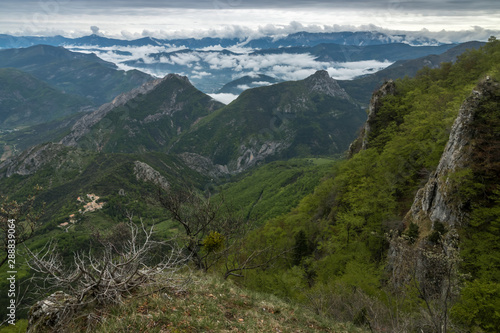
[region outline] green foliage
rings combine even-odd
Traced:
[[[330,170],[334,160],[326,159],[313,159],[294,159],[287,161],[272,162],[252,169],[232,179],[232,181],[222,186],[221,191],[230,206],[239,210],[246,219],[254,221],[258,226],[272,218],[287,213],[300,202],[302,198],[313,191],[320,181]]]
[[[440,222],[435,222],[433,226],[433,230],[431,234],[428,236],[428,240],[433,243],[436,244],[437,244],[440,242],[441,238],[446,232],[444,224]]]
[[[0,327],[0,333],[22,333],[26,332],[28,325],[28,320],[24,319],[20,319],[15,322],[15,325],[5,325],[2,327]]]
[[[204,250],[208,253],[216,252],[222,250],[225,246],[225,238],[223,235],[216,231],[210,231],[210,232],[204,239],[202,243],[203,245]]]
[[[368,139],[369,148],[354,155],[351,159],[336,163],[330,177],[325,179],[288,214],[270,220],[259,231],[255,241],[261,246],[273,242],[284,248],[292,249],[298,241],[300,230],[307,230],[307,237],[314,246],[314,262],[308,262],[316,276],[309,282],[304,270],[302,274],[302,284],[310,287],[318,284],[341,283],[361,290],[368,295],[377,295],[384,277],[383,268],[388,245],[384,234],[394,229],[401,231],[404,218],[414,200],[415,193],[426,181],[437,166],[449,136],[451,127],[465,98],[470,95],[473,87],[487,74],[499,75],[500,45],[494,41],[481,49],[466,52],[453,64],[444,64],[438,69],[424,69],[413,79],[405,78],[396,82],[396,94],[382,98],[379,112],[375,118]],[[470,227],[463,230],[462,255],[464,259],[463,270],[473,276],[497,281],[499,262],[499,210],[498,175],[500,171],[498,130],[500,123],[497,90],[491,88],[491,95],[484,98],[490,102],[481,103],[474,129],[478,135],[472,144],[481,155],[474,156],[470,170],[459,170],[450,176],[449,187],[464,204],[463,209],[470,209],[471,218]],[[301,254],[292,252],[292,257],[280,261],[270,270],[247,277],[246,285],[263,290],[275,290],[282,295],[292,295],[285,292],[299,281],[293,279],[287,287],[284,272],[296,272],[301,267],[295,266]],[[428,239],[437,244],[446,232],[443,224],[435,223],[433,232]],[[419,227],[411,224],[406,234],[412,243],[419,238]],[[294,296],[304,300],[304,293]],[[361,308],[358,320],[363,318]]]
[[[410,243],[410,244],[414,244],[417,239],[418,239],[419,235],[420,234],[418,225],[412,222],[411,222],[406,232],[406,236],[407,236]]]
[[[293,265],[300,265],[301,262],[303,258],[307,256],[311,253],[309,244],[305,233],[304,230],[300,230],[295,236],[295,243],[293,253]]]
[[[461,300],[452,310],[452,314],[456,321],[465,324],[474,331],[478,328],[485,332],[496,332],[500,326],[500,314],[497,309],[500,309],[500,283],[479,279],[466,284],[461,293]]]

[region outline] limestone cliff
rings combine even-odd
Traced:
[[[428,219],[434,224],[440,222],[451,228],[457,228],[465,225],[467,221],[467,212],[464,208],[466,202],[454,195],[457,185],[453,185],[451,176],[456,172],[465,169],[473,163],[472,156],[473,150],[482,149],[474,144],[477,134],[474,127],[474,120],[481,105],[489,102],[493,96],[498,95],[500,84],[487,77],[479,83],[468,98],[463,102],[452,128],[448,141],[436,170],[430,177],[426,185],[417,192],[412,206],[406,218],[418,224],[422,223]]]
[[[134,172],[136,179],[141,180],[147,182],[151,182],[163,189],[167,190],[170,186],[167,180],[156,170],[149,165],[143,162],[139,161],[134,161]]]

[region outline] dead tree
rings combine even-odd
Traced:
[[[289,253],[289,250],[276,251],[274,248],[270,247],[249,251],[245,249],[244,244],[239,244],[235,249],[234,253],[227,257],[224,265],[225,271],[223,276],[225,280],[231,276],[238,277],[245,277],[242,273],[248,270],[258,269],[265,270],[272,266],[278,259],[283,257]]]
[[[173,287],[176,280],[174,274],[188,260],[179,248],[172,248],[170,252],[165,253],[162,260],[154,264],[148,263],[149,259],[160,245],[165,245],[164,242],[153,241],[153,227],[148,228],[141,222],[139,227],[130,220],[128,224],[130,231],[130,238],[118,247],[109,242],[101,242],[102,248],[97,251],[79,252],[75,253],[73,263],[70,267],[64,265],[55,243],[49,241],[43,249],[36,252],[26,249],[30,257],[28,264],[33,271],[41,275],[38,279],[53,290],[62,290],[68,293],[76,299],[74,307],[81,308],[89,304],[101,305],[120,302],[140,289],[153,286],[160,288],[167,287]]]

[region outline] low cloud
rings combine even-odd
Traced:
[[[235,100],[238,96],[239,95],[236,95],[228,93],[220,93],[216,94],[207,94],[214,99],[223,103],[227,105],[228,104]]]
[[[335,63],[327,68],[325,68],[328,72],[334,79],[341,80],[348,80],[364,75],[374,73],[387,67],[391,65],[393,62],[386,61],[382,62],[373,60],[366,61],[351,62],[341,63]]]
[[[185,75],[196,84],[215,91],[226,83],[242,76],[247,75],[257,78],[259,74],[265,74],[284,81],[301,80],[313,74],[318,70],[327,70],[332,77],[336,79],[348,80],[363,75],[375,72],[389,66],[392,62],[375,60],[342,63],[317,61],[314,56],[308,53],[296,54],[265,54],[251,53],[252,49],[246,49],[247,53],[225,53],[217,51],[187,51],[184,46],[104,47],[97,49],[93,46],[83,47],[68,46],[71,50],[89,53],[95,53],[104,60],[115,63],[122,70],[138,69],[156,77],[162,77],[167,74],[174,73]],[[263,85],[267,85],[270,83],[256,79],[252,84],[238,87],[242,90]],[[227,102],[235,97],[222,95],[222,99]],[[136,66],[128,61],[139,61]],[[213,84],[207,85],[203,84],[212,80]]]

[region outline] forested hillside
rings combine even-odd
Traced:
[[[413,79],[404,79],[388,83],[373,97],[369,118],[359,139],[351,146],[352,157],[336,164],[329,178],[324,181],[289,214],[270,220],[249,239],[250,247],[263,247],[271,243],[293,249],[292,254],[271,269],[263,272],[250,272],[244,280],[248,287],[303,301],[320,313],[364,324],[378,331],[449,331],[461,328],[494,332],[500,326],[498,313],[500,290],[498,253],[500,216],[499,211],[499,170],[500,68],[500,42],[493,38],[482,49],[464,53],[454,65],[445,62],[439,69],[424,69]],[[459,198],[463,223],[442,223],[438,221],[415,220],[408,214],[418,189],[424,186],[437,167],[461,106],[472,108],[470,152],[467,165],[447,175],[447,184],[453,184],[452,194]],[[399,258],[409,266],[404,269],[396,265]],[[433,270],[447,273],[422,275]],[[419,263],[413,268],[410,257]]]
[[[493,37],[483,47],[463,53],[455,63],[442,63],[438,69],[423,68],[415,77],[387,81],[372,95],[366,122],[351,145],[355,127],[364,121],[358,104],[323,70],[304,80],[248,90],[235,102],[225,107],[193,88],[185,78],[172,74],[123,95],[77,121],[70,130],[58,132],[59,143],[40,144],[0,163],[1,227],[13,217],[20,222],[18,281],[27,291],[21,303],[32,307],[29,314],[32,331],[111,331],[184,332],[233,330],[257,331],[486,332],[496,332],[500,324],[500,106],[500,42]],[[6,273],[1,274],[0,288],[7,289]],[[28,308],[21,309],[18,318],[28,318]],[[63,306],[44,318],[57,302]]]

